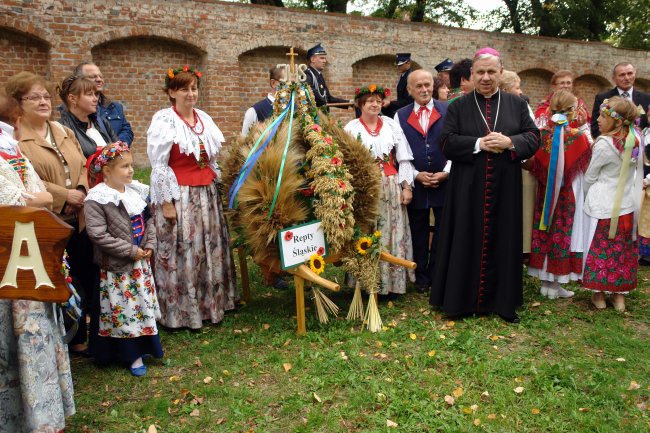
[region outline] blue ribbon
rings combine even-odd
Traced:
[[[561,136],[563,128],[567,125],[568,121],[567,117],[562,114],[558,114],[552,142],[550,159],[548,169],[547,181],[544,202],[540,224],[540,230],[547,230],[550,225],[551,216],[551,212],[553,205],[556,177],[564,175],[563,173],[557,174],[557,162],[559,157],[560,151],[564,151],[564,149],[560,149],[561,145]]]
[[[276,185],[276,189],[274,195],[267,218],[268,219],[270,218],[274,210],[279,193],[282,177],[291,138],[292,125],[294,114],[294,100],[295,92],[292,92],[290,104],[291,111],[290,113],[288,130],[287,137],[283,154],[281,165],[279,170],[278,179]]]
[[[286,107],[274,121],[270,124],[266,128],[259,137],[253,147],[250,151],[238,175],[236,180],[231,187],[229,191],[229,208],[232,209],[237,207],[237,201],[236,200],[238,192],[245,182],[255,164],[272,139],[274,138],[278,128],[282,121],[286,116],[292,106],[292,103]],[[262,145],[258,148],[258,147],[266,135],[266,139]]]

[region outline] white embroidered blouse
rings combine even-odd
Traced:
[[[177,144],[180,152],[186,155],[193,155],[198,162],[200,159],[200,143],[202,143],[207,154],[210,166],[219,178],[220,172],[216,161],[223,142],[225,141],[224,135],[207,113],[195,108],[197,114],[204,127],[203,131],[199,130],[200,134],[195,133],[175,112],[172,107],[155,112],[147,134],[147,153],[152,167],[151,180],[151,201],[154,205],[180,198],[180,189],[175,174],[168,164],[172,145]]]
[[[395,149],[395,157],[398,164],[398,183],[405,181],[412,187],[415,175],[415,171],[412,164],[413,156],[411,150],[403,133],[394,120],[385,116],[380,116],[383,124],[378,136],[371,136],[359,119],[354,119],[347,124],[344,129],[355,138],[360,138],[362,143],[367,147],[375,158],[383,159],[387,156]]]
[[[21,180],[20,176],[9,162],[0,156],[0,183],[2,186],[0,189],[0,204],[13,205],[26,205],[25,199],[30,197],[30,193],[41,192],[45,191],[44,185],[28,159],[24,156],[26,168],[25,179],[25,183]],[[11,128],[6,124],[0,121],[0,151],[13,156],[18,154],[18,143],[10,134]]]

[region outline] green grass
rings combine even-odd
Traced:
[[[328,295],[341,307],[341,317],[319,325],[312,302],[307,301],[307,336],[296,337],[294,290],[278,291],[264,286],[258,269],[249,263],[253,299],[225,317],[219,325],[207,325],[200,332],[160,330],[166,357],[161,361],[148,361],[149,373],[139,380],[120,367],[98,368],[88,359],[73,358],[77,414],[69,419],[66,432],[141,433],[154,423],[159,432],[436,432],[590,432],[635,433],[650,431],[650,271],[641,269],[638,289],[627,299],[628,311],[622,315],[611,309],[594,311],[587,293],[579,290],[573,299],[552,301],[540,298],[536,281],[525,277],[525,301],[519,325],[509,325],[494,317],[480,317],[450,322],[429,307],[425,297],[412,292],[395,301],[379,303],[385,331],[373,334],[344,319],[353,294],[348,288]],[[328,267],[324,275],[342,282],[342,271]],[[135,177],[148,183],[149,170],[137,170]],[[445,396],[455,396],[454,405],[445,402]],[[387,427],[387,419],[397,424],[394,428]]]
[[[263,286],[258,268],[250,264],[253,300],[227,315],[221,324],[205,326],[201,331],[160,331],[166,355],[163,361],[149,361],[149,373],[137,380],[124,368],[97,368],[87,359],[73,359],[77,412],[65,432],[141,432],[154,423],[159,432],[606,432],[650,432],[650,354],[649,271],[640,273],[640,288],[628,298],[628,312],[621,315],[610,308],[597,312],[590,306],[588,293],[580,292],[571,300],[542,300],[534,281],[527,278],[521,325],[509,325],[494,317],[482,317],[450,322],[429,308],[425,297],[412,292],[391,303],[379,303],[386,331],[374,334],[360,328],[360,323],[338,318],[325,325],[318,324],[313,305],[308,301],[307,322],[308,336],[296,337],[294,291],[279,291]],[[346,314],[353,293],[345,288],[339,293],[328,293]],[[326,274],[341,281],[340,270],[327,270]],[[447,395],[456,397],[453,406],[444,401]],[[628,389],[633,381],[640,385],[640,389]],[[399,426],[387,428],[387,419]]]

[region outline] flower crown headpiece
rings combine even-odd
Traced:
[[[94,173],[100,173],[103,167],[122,153],[130,151],[128,145],[121,141],[116,142],[108,145],[98,150],[92,162],[91,168]]]
[[[374,84],[372,84],[366,87],[358,88],[355,91],[355,100],[366,94],[377,94],[383,98],[389,97],[390,93],[390,89],[379,86],[379,87]]]
[[[197,83],[201,78],[203,74],[199,71],[191,68],[187,65],[185,65],[181,68],[175,68],[177,69],[170,68],[167,70],[167,74],[165,78],[165,88],[168,88],[171,80],[178,74],[182,72],[188,72],[194,74],[197,79]]]
[[[609,99],[605,99],[601,105],[600,106],[600,112],[614,119],[622,121],[624,125],[629,125],[632,123],[628,120],[623,118],[623,116],[614,110],[609,104]]]

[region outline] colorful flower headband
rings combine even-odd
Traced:
[[[176,75],[182,72],[186,72],[193,73],[197,79],[197,83],[201,78],[203,74],[199,71],[191,68],[187,65],[185,65],[181,68],[174,69],[170,68],[168,69],[167,74],[165,78],[165,88],[168,88],[171,79],[175,78]]]
[[[116,142],[108,145],[98,150],[92,162],[91,168],[94,173],[100,173],[103,167],[122,153],[130,151],[128,145],[121,141]]]
[[[614,119],[622,121],[624,125],[629,125],[632,123],[628,120],[623,118],[623,116],[614,110],[609,104],[609,99],[605,99],[601,105],[600,106],[600,112]]]
[[[377,87],[374,83],[366,87],[358,88],[355,91],[355,100],[366,94],[377,94],[383,98],[389,97],[390,93],[390,89],[382,87]]]

